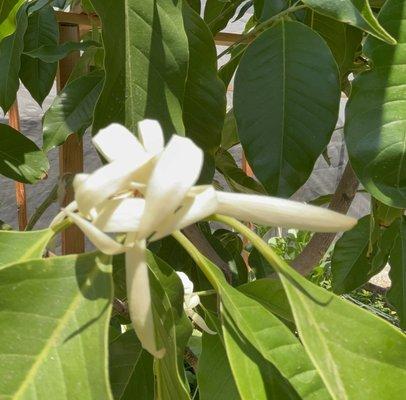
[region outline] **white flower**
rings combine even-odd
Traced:
[[[200,304],[200,300],[199,296],[195,293],[193,293],[194,286],[193,283],[186,274],[182,272],[176,271],[177,274],[181,280],[184,288],[184,309],[187,316],[198,326],[207,333],[212,334],[217,334],[209,328],[204,320],[198,313],[193,310]]]
[[[326,232],[346,231],[355,225],[356,219],[324,209],[288,200],[263,196],[218,192],[211,185],[195,186],[203,164],[203,152],[188,138],[173,135],[165,147],[161,127],[156,121],[144,120],[138,124],[139,140],[122,125],[113,124],[99,132],[93,139],[93,144],[109,163],[90,174],[79,174],[74,178],[75,201],[62,210],[62,216],[68,216],[86,235],[98,249],[107,254],[126,253],[127,286],[129,309],[134,328],[143,346],[156,357],[162,357],[165,351],[156,345],[152,315],[148,273],[145,257],[146,242],[156,240],[216,213],[227,215],[241,220],[276,226]],[[125,243],[119,243],[107,233],[127,233]],[[54,219],[54,224],[61,220],[61,214]]]

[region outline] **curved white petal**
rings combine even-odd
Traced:
[[[130,249],[126,252],[126,273],[127,293],[130,316],[135,331],[143,347],[156,358],[162,358],[165,353],[165,349],[158,349],[156,344],[154,324],[152,310],[152,304],[149,280],[148,271],[148,267],[145,261],[145,241],[141,241],[136,243],[134,247]]]
[[[167,217],[160,225],[157,229],[155,234],[151,238],[151,240],[158,240],[170,234],[176,230],[180,230],[213,214],[217,211],[218,205],[217,196],[213,187],[209,186],[203,186],[201,193],[186,197],[181,206],[172,214]]]
[[[207,325],[203,318],[193,310],[187,310],[185,311],[188,317],[191,318],[192,321],[204,331],[208,333],[213,335],[217,333],[216,332],[210,329]]]
[[[158,229],[160,224],[181,205],[188,191],[198,179],[203,162],[203,151],[193,143],[190,139],[174,135],[171,139],[159,158],[148,182],[145,197],[146,202],[145,211],[141,221],[138,238],[148,238],[152,233]]]
[[[110,162],[115,160],[124,159],[136,159],[145,157],[145,150],[137,138],[124,126],[117,123],[114,123],[101,130],[93,137],[92,142],[105,159]]]
[[[65,209],[64,211],[66,215],[70,218],[73,223],[79,227],[79,228],[98,249],[104,253],[108,255],[113,255],[123,253],[126,249],[124,246],[118,243],[107,235],[94,226],[92,223],[83,218],[79,214],[71,212]]]
[[[190,294],[185,294],[184,301],[184,308],[187,309],[192,309],[196,307],[200,304],[200,299],[198,295],[194,293]]]
[[[85,180],[76,185],[75,194],[75,199],[78,203],[78,207],[81,213],[86,216],[90,215],[92,210],[105,200],[113,195],[130,188],[132,180],[136,180],[138,175],[142,172],[142,165],[147,162],[147,158],[142,159],[135,161],[115,161],[100,168],[93,173]]]
[[[144,210],[145,200],[140,198],[119,198],[117,199],[107,200],[101,204],[100,210],[97,209],[95,218],[92,221],[95,226],[104,232],[133,232],[138,230],[140,221]]]
[[[221,192],[217,192],[218,206],[217,213],[230,216],[240,220],[273,226],[292,228],[317,232],[336,232],[349,230],[357,223],[357,219],[322,208],[313,206],[290,200],[264,196],[232,193]]]
[[[77,210],[77,202],[75,201],[70,202],[65,208],[58,213],[51,222],[49,226],[51,229],[53,228],[61,222],[67,217],[66,212],[67,211],[72,212]]]
[[[138,122],[138,131],[139,137],[146,151],[152,155],[156,155],[160,153],[164,148],[164,137],[163,132],[160,125],[157,120],[146,119],[145,120]]]
[[[176,271],[176,273],[180,279],[182,283],[184,290],[185,295],[189,294],[189,295],[193,293],[194,284],[193,283],[185,273],[180,271]]]

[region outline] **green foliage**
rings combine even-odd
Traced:
[[[12,34],[16,29],[16,17],[19,10],[23,4],[24,4],[25,0],[0,0],[0,42],[6,37]]]

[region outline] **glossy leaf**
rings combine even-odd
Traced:
[[[96,108],[93,133],[113,122],[119,122],[127,126],[131,131],[136,132],[136,123],[145,118],[157,119],[161,124],[167,138],[174,133],[184,134],[184,127],[182,117],[182,109],[188,61],[188,41],[183,27],[181,1],[177,0],[137,1],[139,0],[120,1],[112,8],[110,0],[92,0],[93,5],[102,20],[106,78],[104,86]]]
[[[45,250],[46,246],[54,234],[53,230],[49,229],[25,232],[13,231],[0,231],[0,267],[8,264],[20,262],[35,258],[41,258]]]
[[[321,35],[328,45],[336,61],[339,68],[341,79],[345,78],[351,70],[353,66],[356,51],[361,44],[362,36],[362,31],[344,23],[325,16],[310,10],[308,18],[308,23],[311,28]]]
[[[364,48],[366,53],[371,58],[372,69],[360,75],[355,79],[349,102],[346,109],[345,137],[351,164],[357,176],[367,191],[380,201],[392,207],[406,208],[406,98],[404,88],[406,84],[406,77],[404,70],[406,63],[406,4],[399,0],[389,0],[382,9],[379,16],[379,22],[400,42],[395,46],[390,46],[370,37],[366,41]]]
[[[55,98],[52,104],[45,114],[43,122],[43,145],[44,151],[48,151],[55,147],[64,143],[70,134],[77,132],[82,132],[92,124],[94,111],[96,103],[102,89],[105,74],[101,71],[95,71],[79,78],[69,83]]]
[[[329,142],[337,120],[340,95],[339,76],[337,66],[329,48],[321,38],[309,28],[298,22],[283,22],[265,31],[246,50],[238,68],[235,83],[234,108],[239,134],[247,159],[255,174],[270,194],[289,197],[306,182],[312,171],[316,160]]]
[[[240,400],[240,396],[236,387],[224,345],[224,340],[221,335],[221,330],[220,321],[212,315],[205,320],[207,321],[211,329],[215,330],[218,334],[214,335],[203,333],[202,340],[202,351],[199,360],[197,376],[199,387],[199,400],[220,400],[227,399]],[[215,323],[209,323],[209,320]]]
[[[49,93],[53,85],[57,69],[57,63],[49,63],[23,55],[21,59],[20,79],[38,104],[41,106],[45,98]],[[29,52],[43,46],[54,45],[58,45],[59,30],[54,11],[52,7],[48,5],[40,10],[30,15],[28,19],[28,26],[24,38],[24,52]]]
[[[238,7],[245,0],[232,0],[228,1],[216,0],[207,0],[204,11],[204,19],[206,23],[209,27],[213,35],[219,32],[225,28],[230,20],[234,15]]]
[[[129,400],[136,399],[154,400],[154,385],[153,362],[153,357],[144,350],[142,348],[141,344],[133,330],[130,330],[118,336],[115,340],[110,343],[109,350],[110,358],[109,363],[110,381],[113,394],[115,400]]]
[[[399,221],[394,223],[397,225],[397,236],[395,239],[394,246],[391,251],[389,261],[391,268],[389,274],[392,284],[390,289],[387,294],[387,297],[389,301],[395,308],[399,317],[401,329],[406,329],[406,279],[405,281],[406,273],[406,221],[404,216]]]
[[[254,0],[254,14],[258,22],[262,22],[276,15],[282,11],[287,7],[287,0]]]
[[[47,63],[54,63],[61,60],[67,56],[72,52],[77,51],[84,51],[92,47],[100,47],[100,44],[94,41],[85,41],[81,42],[66,42],[62,44],[58,45],[43,45],[36,49],[29,51],[23,53],[33,58],[36,58]]]
[[[6,37],[12,34],[16,29],[16,17],[19,10],[23,4],[24,4],[25,0],[0,0],[0,42]]]
[[[219,147],[221,140],[221,134],[224,122],[226,105],[226,94],[223,82],[218,78],[217,71],[217,60],[215,44],[211,33],[207,26],[197,13],[195,12],[185,3],[183,6],[183,15],[184,25],[188,40],[189,48],[189,65],[186,83],[183,107],[183,119],[187,136],[191,138],[197,145],[205,151],[214,154],[215,150]]]
[[[2,335],[0,346],[0,397],[19,399],[90,399],[94,400],[111,399],[107,370],[107,356],[108,324],[112,294],[111,270],[104,256],[93,253],[77,256],[55,257],[8,265],[0,270],[0,279],[2,286],[0,297],[0,324]]]
[[[21,62],[21,56],[24,45],[24,36],[27,25],[27,16],[25,7],[21,8],[17,18],[17,27],[14,33],[0,41],[0,106],[5,113],[10,109],[16,98],[17,91],[19,87],[19,73]]]
[[[381,26],[375,17],[367,0],[344,0],[340,1],[332,0],[303,0],[303,2],[317,12],[323,15],[354,26],[363,30],[390,44],[394,44],[396,42],[389,31],[385,30],[385,27]]]
[[[157,391],[157,397],[162,400],[183,399],[189,399],[189,391],[184,378],[183,356],[185,348],[187,344],[192,331],[191,325],[183,310],[183,285],[173,269],[167,264],[152,253],[148,251],[147,258],[147,262],[151,272],[150,277],[150,281],[152,296],[152,305],[154,318],[156,339],[159,344],[159,348],[166,348],[165,356],[161,359],[155,359],[154,364],[154,369],[156,377]]]
[[[19,132],[7,125],[0,124],[0,174],[17,181],[25,183],[34,183],[44,177],[49,167],[48,161],[44,153],[29,139]]]

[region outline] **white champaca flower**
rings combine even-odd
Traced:
[[[192,291],[194,287],[193,283],[185,273],[179,271],[175,271],[181,280],[184,288],[184,309],[187,316],[198,326],[207,333],[212,334],[217,334],[209,328],[204,320],[194,309],[196,307],[200,304],[200,299],[198,295]]]
[[[148,269],[145,259],[146,242],[158,240],[174,232],[216,213],[230,216],[240,220],[271,226],[287,227],[320,232],[335,232],[348,230],[356,224],[356,219],[324,209],[288,200],[264,196],[219,192],[210,185],[195,186],[200,174],[203,163],[203,151],[188,138],[173,135],[165,146],[163,133],[158,122],[146,119],[138,124],[138,138],[120,124],[113,124],[101,130],[93,139],[94,145],[108,163],[90,174],[77,174],[74,180],[75,201],[68,205],[54,220],[54,225],[67,215],[100,251],[110,255],[126,253],[126,270],[128,301],[131,319],[135,330],[144,348],[156,357],[163,357],[166,349],[159,349],[156,342],[152,313]],[[195,297],[191,296],[186,302],[185,310],[191,317]],[[108,235],[114,233],[126,234],[124,242],[120,243]],[[201,318],[193,311],[192,319],[198,324]]]

